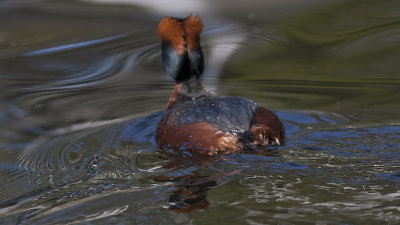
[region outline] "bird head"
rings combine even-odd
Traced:
[[[204,59],[200,43],[200,33],[202,32],[203,26],[201,19],[197,16],[189,16],[185,18],[166,17],[161,20],[158,27],[158,34],[162,42],[162,55],[163,65],[169,76],[179,83],[194,77],[192,76],[200,77],[203,71],[204,63]]]

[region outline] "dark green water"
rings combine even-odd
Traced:
[[[113,1],[79,1],[0,1],[0,224],[319,224],[400,224],[400,2],[396,0],[370,1],[260,1],[237,2],[225,1]],[[174,86],[161,67],[159,40],[156,33],[157,22],[166,15],[185,16],[191,13],[199,14],[204,21],[205,29],[201,38],[206,59],[205,86],[214,93],[247,97],[276,112],[284,123],[287,137],[286,146],[220,157],[211,157],[160,152],[154,141],[154,131]]]

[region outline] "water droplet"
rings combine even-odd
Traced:
[[[214,106],[213,102],[211,105]]]
[[[210,118],[209,116],[206,117],[208,121]]]

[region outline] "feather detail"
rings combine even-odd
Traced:
[[[184,54],[185,50],[185,42],[183,37],[184,35],[184,31],[181,22],[177,20],[170,17],[164,17],[160,22],[158,26],[158,34],[160,38],[164,41],[170,42],[170,43],[176,50],[179,54]]]
[[[200,33],[202,32],[203,28],[203,24],[201,20],[198,16],[188,16],[184,22],[184,30],[186,34],[186,40],[188,48],[189,51],[197,47],[199,40]]]

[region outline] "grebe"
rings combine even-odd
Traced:
[[[203,71],[204,63],[203,54],[200,44],[200,34],[203,28],[202,22],[198,16],[189,16],[185,18],[166,17],[160,21],[158,28],[158,34],[162,41],[162,57],[163,65],[169,76],[175,80],[176,85],[167,105],[165,113],[157,127],[156,134],[156,141],[161,148],[182,148],[192,150],[209,155],[218,154],[227,154],[258,146],[277,145],[283,145],[285,140],[284,133],[284,128],[278,117],[270,111],[258,105],[251,100],[241,97],[232,97],[216,96],[204,89],[200,81],[200,77]]]

